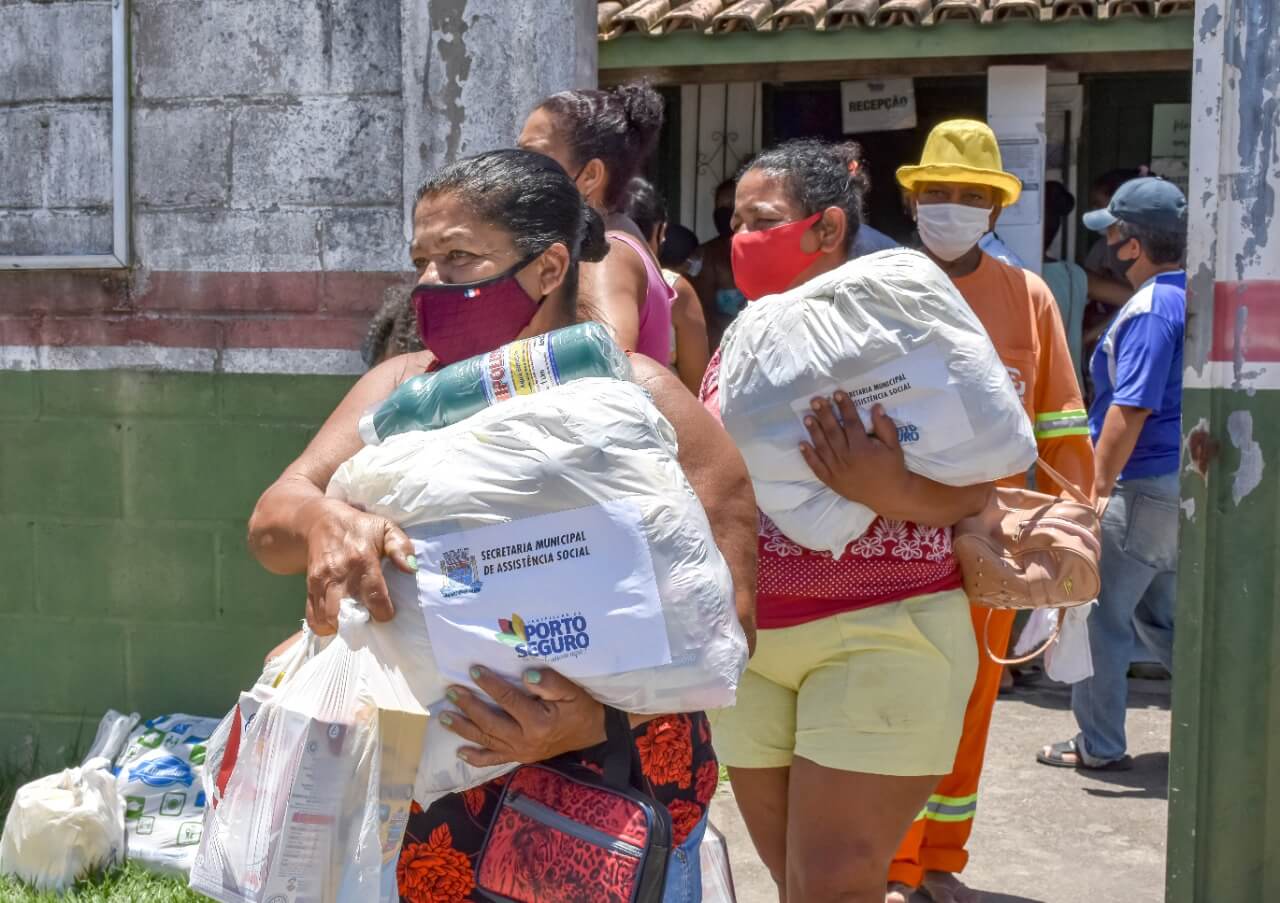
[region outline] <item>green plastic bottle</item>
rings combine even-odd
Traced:
[[[601,323],[586,322],[510,343],[494,350],[407,380],[377,407],[367,412],[359,422],[360,435],[367,444],[375,445],[389,437],[403,432],[436,429],[461,421],[487,407],[516,396],[536,393],[576,379],[597,377],[632,380],[630,360]]]

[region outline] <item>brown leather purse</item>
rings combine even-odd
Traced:
[[[986,510],[955,525],[953,546],[962,574],[965,590],[972,604],[995,609],[1066,608],[1096,600],[1100,589],[1101,524],[1099,510],[1086,494],[1040,458],[1036,463],[1070,498],[1023,489],[996,488]],[[1044,645],[1030,655],[1010,660],[992,654],[984,628],[984,645],[990,658],[1004,665],[1026,662],[1043,652],[1057,637],[1057,629]]]

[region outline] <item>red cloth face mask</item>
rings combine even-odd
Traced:
[[[738,232],[733,235],[731,261],[735,284],[750,302],[764,296],[784,291],[789,288],[798,276],[821,256],[823,252],[805,253],[800,246],[801,238],[823,215],[819,212],[806,219],[755,232]]]
[[[534,253],[500,275],[471,283],[431,284],[418,285],[412,292],[420,336],[425,347],[433,353],[441,365],[447,365],[490,351],[515,339],[534,317],[541,302],[532,299],[515,278],[517,273],[540,255]]]

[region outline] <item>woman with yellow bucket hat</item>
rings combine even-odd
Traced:
[[[919,165],[901,167],[897,173],[899,184],[907,191],[925,252],[946,272],[988,332],[1021,397],[1034,426],[1041,457],[1084,490],[1091,491],[1094,469],[1087,419],[1058,307],[1046,284],[1034,273],[1002,263],[983,252],[978,243],[993,228],[1002,209],[1016,202],[1022,190],[1018,177],[1004,171],[995,135],[984,122],[955,119],[941,124],[930,133]],[[886,903],[905,903],[913,888],[920,887],[937,903],[966,903],[979,898],[955,877],[967,863],[966,843],[972,828],[987,737],[1003,667],[981,655],[952,772],[940,782],[900,846],[892,866]],[[1014,612],[972,607],[971,616],[978,637],[989,619],[990,648],[998,654],[1004,651],[1012,631]],[[1037,483],[1040,491],[1058,491],[1042,474]],[[1025,475],[1002,481],[1007,486],[1026,486]]]

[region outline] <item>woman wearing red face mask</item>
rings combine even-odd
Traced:
[[[978,660],[966,601],[950,543],[950,525],[984,507],[990,487],[952,488],[912,475],[905,469],[894,424],[877,408],[873,410],[874,434],[868,437],[849,399],[838,392],[834,399],[814,399],[807,423],[812,442],[800,450],[818,477],[838,494],[868,506],[881,516],[839,559],[795,545],[761,514],[759,536],[758,644],[733,709],[710,713],[717,752],[729,767],[734,791],[754,844],[770,870],[782,901],[884,903],[889,865],[899,841],[942,775],[951,769]],[[861,220],[863,190],[857,147],[806,140],[786,144],[762,154],[745,170],[736,187],[732,257],[735,281],[749,300],[784,291],[840,266],[850,257]],[[718,414],[718,352],[703,383],[702,398]]]
[[[562,168],[547,156],[506,149],[465,159],[443,169],[422,187],[415,208],[411,256],[420,279],[413,295],[424,351],[396,356],[373,368],[350,391],[300,457],[260,498],[250,522],[250,544],[259,560],[272,572],[308,574],[307,621],[319,633],[333,633],[341,598],[357,598],[378,621],[394,615],[380,567],[385,556],[406,573],[416,569],[409,540],[392,522],[324,497],[324,489],[337,467],[362,447],[356,428],[359,415],[412,376],[489,350],[520,337],[540,334],[575,322],[579,261],[601,259],[607,249],[599,216],[587,206]],[[482,670],[476,681],[501,707],[492,710],[463,687],[450,693],[462,714],[451,714],[446,725],[472,744],[461,755],[474,765],[541,761],[569,753],[586,764],[599,764],[604,733],[603,708],[577,686],[549,669],[532,669],[518,687]],[[677,431],[680,463],[703,505],[734,579],[739,616],[749,637],[754,634],[755,514],[745,466],[726,435],[672,373],[659,363],[636,354],[632,359],[635,376]],[[672,857],[667,880],[670,899],[695,899],[700,884],[697,849],[718,770],[704,714],[660,716],[635,724],[635,739],[654,795],[669,807],[673,820],[673,839],[685,852]],[[403,900],[457,903],[470,898],[473,866],[497,801],[498,788],[488,785],[441,799],[425,810],[413,808],[397,873]]]
[[[663,100],[646,85],[630,84],[607,91],[588,90],[566,91],[547,98],[529,115],[518,141],[519,147],[553,157],[569,174],[587,202],[605,219],[611,252],[602,262],[585,265],[580,296],[584,315],[608,325],[620,345],[662,362],[669,359],[671,348],[671,311],[676,293],[666,282],[644,235],[623,211],[631,178],[639,172],[654,150],[663,119]]]

